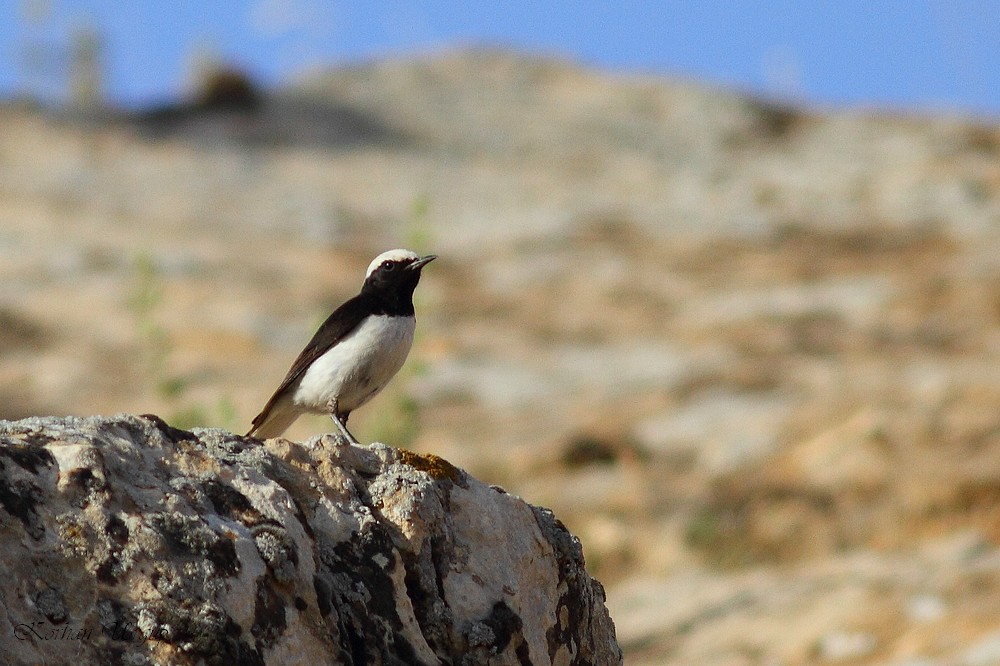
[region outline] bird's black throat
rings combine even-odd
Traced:
[[[419,271],[400,271],[394,274],[386,274],[378,271],[370,276],[364,283],[359,297],[365,300],[371,309],[371,314],[395,316],[414,316],[413,294],[420,277]]]
[[[415,312],[412,300],[412,291],[408,294],[404,295],[394,292],[386,292],[375,290],[363,290],[357,298],[363,301],[367,306],[366,311],[372,315],[403,316],[414,316]]]

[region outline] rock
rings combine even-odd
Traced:
[[[787,462],[791,478],[801,479],[812,486],[827,490],[876,489],[889,482],[897,472],[886,434],[888,420],[883,415],[867,407],[859,411],[844,421],[813,437],[791,446],[780,462]]]
[[[369,448],[344,445],[328,435],[301,444],[280,440],[262,442],[215,429],[176,430],[154,416],[121,415],[111,418],[37,418],[0,423],[0,541],[6,574],[0,584],[0,647],[8,663],[227,664],[619,664],[622,660],[602,586],[586,573],[580,544],[551,513],[484,484],[443,460],[374,444]]]
[[[877,640],[873,635],[863,632],[851,632],[836,630],[828,633],[822,637],[817,646],[817,653],[821,660],[825,662],[855,660],[869,655],[877,646]]]
[[[781,429],[787,421],[794,405],[790,399],[784,396],[745,394],[729,391],[709,391],[702,395],[696,395],[688,403],[641,421],[636,425],[634,435],[640,447],[654,455],[677,460],[693,458],[697,467],[713,475],[724,474],[756,460],[763,459],[775,449]]]
[[[928,623],[938,621],[947,614],[948,609],[947,605],[941,597],[933,594],[919,594],[907,602],[905,609],[906,615],[912,621],[919,623]]]
[[[964,666],[987,666],[990,664],[996,664],[1000,659],[1000,632],[992,632],[976,641],[962,656],[958,663]]]

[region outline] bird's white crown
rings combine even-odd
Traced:
[[[418,254],[410,250],[404,249],[394,249],[382,253],[375,258],[370,264],[366,273],[366,279],[385,261],[393,261],[416,260],[420,258]]]

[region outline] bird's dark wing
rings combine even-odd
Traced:
[[[313,337],[296,359],[283,380],[260,413],[253,419],[251,432],[264,422],[274,404],[304,373],[313,362],[356,328],[372,310],[371,298],[362,293],[345,302],[332,313],[317,330]]]

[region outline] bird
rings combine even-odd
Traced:
[[[353,444],[359,443],[346,427],[349,415],[380,392],[404,364],[412,345],[416,322],[412,297],[425,265],[438,257],[432,254],[423,256],[407,249],[393,249],[378,255],[369,265],[360,293],[337,307],[319,328],[292,364],[284,379],[253,421],[247,437],[267,439],[281,436],[300,415],[307,413],[329,414],[343,437]]]

